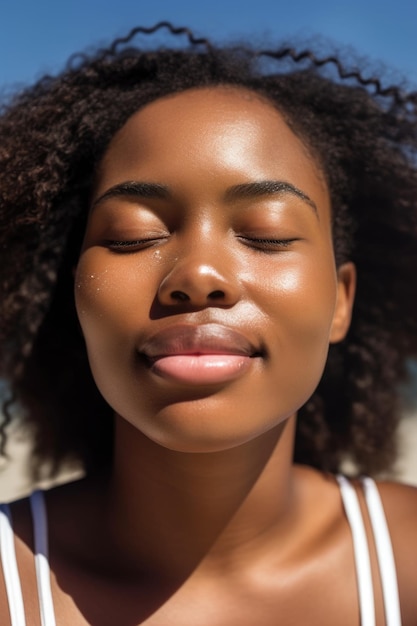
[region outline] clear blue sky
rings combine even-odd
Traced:
[[[44,73],[57,71],[62,68],[69,55],[95,44],[104,44],[125,33],[133,26],[139,24],[149,26],[162,19],[169,19],[176,25],[190,25],[199,35],[208,35],[217,40],[250,36],[257,40],[292,39],[295,35],[299,41],[321,35],[345,46],[353,46],[361,54],[389,65],[398,70],[417,86],[417,0],[351,0],[347,2],[324,0],[240,0],[208,0],[204,2],[185,0],[8,0],[0,0],[0,88],[9,89],[12,85],[30,82]]]

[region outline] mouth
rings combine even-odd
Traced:
[[[178,325],[167,328],[146,339],[140,347],[139,352],[144,358],[151,370],[156,376],[175,382],[194,385],[216,384],[233,380],[241,376],[250,368],[253,359],[262,356],[260,348],[256,346],[241,333],[220,324]]]

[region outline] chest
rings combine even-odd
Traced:
[[[145,580],[135,583],[119,580],[99,578],[61,566],[56,567],[52,577],[52,593],[57,626],[169,626],[252,626],[257,623],[263,626],[296,625],[307,623],[311,626],[361,626],[356,575],[353,564],[351,543],[338,541],[338,550],[329,550],[319,559],[308,560],[302,565],[283,568],[261,568],[244,577],[225,571],[212,580],[203,580],[193,576],[179,584],[161,586],[158,580]],[[28,562],[23,564],[27,574],[22,585],[27,615],[31,617],[30,626],[40,626],[35,573]],[[385,626],[382,598],[377,578],[374,580],[377,626]],[[1,623],[8,624],[7,610]]]

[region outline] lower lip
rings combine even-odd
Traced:
[[[243,355],[219,354],[202,355],[171,355],[157,359],[152,365],[152,371],[161,377],[182,383],[198,385],[205,384],[213,384],[225,382],[235,379],[242,375],[250,367],[251,357]]]

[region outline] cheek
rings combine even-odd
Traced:
[[[327,354],[331,329],[335,307],[337,291],[336,274],[332,257],[328,259],[305,259],[302,263],[298,258],[293,264],[288,263],[285,268],[280,268],[275,272],[273,267],[264,281],[264,295],[261,302],[263,311],[272,323],[272,328],[276,330],[276,341],[281,348],[286,347],[285,354],[295,358],[308,355],[310,362],[317,362],[323,365]]]
[[[109,259],[109,253],[104,249],[88,248],[81,256],[77,268],[75,278],[75,298],[80,324],[87,323],[91,317],[97,324],[101,319],[104,323],[111,322],[115,330],[128,328],[130,320],[144,310],[149,310],[152,297],[152,290],[150,272],[142,265],[140,266],[130,262],[127,255],[113,256]]]
[[[264,302],[264,312],[270,320],[272,334],[269,364],[270,380],[270,393],[272,405],[277,404],[282,400],[281,395],[285,389],[288,405],[296,412],[313,394],[321,378],[327,360],[330,334],[335,306],[336,290],[335,275],[326,263],[321,267],[309,264],[304,268],[298,265],[287,271],[270,279],[268,285],[269,297]]]
[[[131,274],[120,267],[117,259],[110,262],[103,251],[91,248],[82,253],[77,268],[75,278],[75,302],[79,320],[85,340],[90,367],[97,386],[107,401],[121,401],[121,394],[118,376],[120,369],[130,366],[134,352],[134,326],[138,319],[140,312],[131,300],[131,293],[140,292],[133,284]]]
[[[131,293],[139,290],[134,286],[130,274],[123,270],[118,263],[109,263],[104,254],[96,253],[92,248],[81,254],[75,277],[75,299],[78,316],[85,338],[90,358],[96,353],[100,353],[113,344],[117,345],[126,341],[129,334],[129,328],[132,323],[137,312],[131,300]]]

